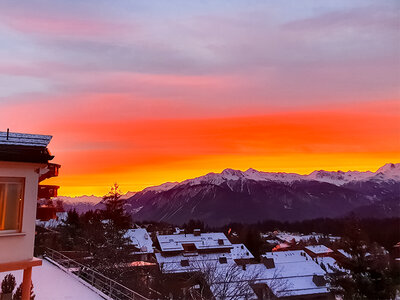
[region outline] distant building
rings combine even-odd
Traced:
[[[54,158],[47,148],[52,136],[0,132],[0,250],[0,272],[5,272],[17,270],[24,270],[23,281],[23,300],[28,300],[31,282],[32,267],[39,266],[43,264],[41,260],[33,257],[35,230],[36,208],[39,189],[45,197],[58,188],[49,186],[43,189],[38,183],[47,178],[57,176],[59,166],[48,162]]]
[[[146,229],[142,228],[138,228],[134,229],[130,229],[126,232],[125,237],[130,239],[131,252],[132,250],[131,255],[138,260],[142,260],[146,261],[149,260],[154,252],[152,239]]]
[[[311,257],[324,257],[331,256],[334,252],[333,250],[329,248],[324,245],[314,245],[310,246],[305,246],[304,249]]]

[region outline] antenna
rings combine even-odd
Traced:
[[[9,137],[9,128],[7,128],[7,134],[6,138],[8,141]]]

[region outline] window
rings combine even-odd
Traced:
[[[20,231],[22,223],[22,207],[23,203],[24,183],[24,178],[8,178],[0,177],[0,233]]]

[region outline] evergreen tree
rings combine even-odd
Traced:
[[[68,211],[66,220],[62,224],[59,229],[61,233],[61,237],[64,242],[63,248],[70,250],[78,250],[82,243],[82,239],[83,227],[79,215],[75,209]]]
[[[384,249],[376,244],[370,244],[365,233],[361,230],[357,220],[352,219],[348,224],[348,229],[342,245],[343,249],[349,256],[337,262],[342,269],[335,269],[330,279],[335,291],[346,299],[394,299],[396,290],[391,274],[389,257],[387,253]]]
[[[122,273],[118,268],[119,268],[129,261],[129,255],[130,251],[129,246],[130,239],[126,237],[126,231],[132,227],[130,215],[125,212],[124,208],[125,200],[121,199],[121,195],[118,184],[114,184],[109,193],[103,197],[103,204],[105,205],[105,209],[98,212],[92,216],[91,220],[95,228],[99,227],[94,234],[94,246],[93,251],[97,266],[104,274],[116,278]],[[100,227],[98,221],[100,221],[101,225]]]
[[[16,290],[12,298],[12,300],[21,300],[22,298],[22,283],[21,283]],[[33,288],[33,284],[31,281],[30,296],[30,300],[34,300],[36,296],[34,293]]]

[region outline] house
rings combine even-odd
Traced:
[[[314,258],[317,257],[324,257],[331,256],[334,252],[333,250],[329,248],[324,245],[310,245],[312,246],[308,246],[304,247],[304,251],[308,253],[307,254]]]
[[[257,278],[254,281],[253,287],[260,299],[292,299],[333,299],[325,278],[326,273],[305,251],[299,250],[293,251],[271,252],[262,255],[263,264],[258,264],[248,265],[247,269],[250,274],[256,274]]]
[[[169,275],[171,284],[176,288],[182,290],[184,295],[190,290],[197,289],[200,283],[207,285],[206,290],[212,293],[205,298],[211,297],[214,299],[237,299],[237,292],[243,293],[243,298],[250,299],[255,299],[257,298],[253,291],[246,281],[240,283],[240,277],[243,273],[243,266],[255,257],[248,250],[243,244],[232,244],[228,239],[224,233],[201,233],[200,230],[195,230],[192,234],[159,235],[157,238],[160,246],[161,252],[155,254],[158,265],[161,272]],[[205,279],[197,281],[201,277]]]
[[[38,183],[45,179],[58,175],[59,165],[49,163],[54,157],[50,153],[47,147],[52,137],[45,135],[38,135],[8,132],[0,132],[0,250],[0,272],[5,272],[17,270],[24,270],[23,281],[23,299],[28,300],[31,282],[32,267],[42,265],[42,260],[33,257],[35,232],[35,225],[38,191],[42,190],[43,197],[49,197],[58,187],[54,186],[47,186],[43,190]]]
[[[138,228],[134,229],[129,229],[124,236],[130,240],[130,245],[132,249],[131,255],[137,260],[147,261],[151,259],[151,257],[154,252],[152,239],[151,239],[150,235],[145,228]]]
[[[161,250],[163,256],[174,255],[178,255],[182,253],[229,253],[233,247],[231,243],[227,238],[224,233],[202,233],[198,230],[195,229],[193,234],[184,234],[162,235],[158,235],[157,237]]]

